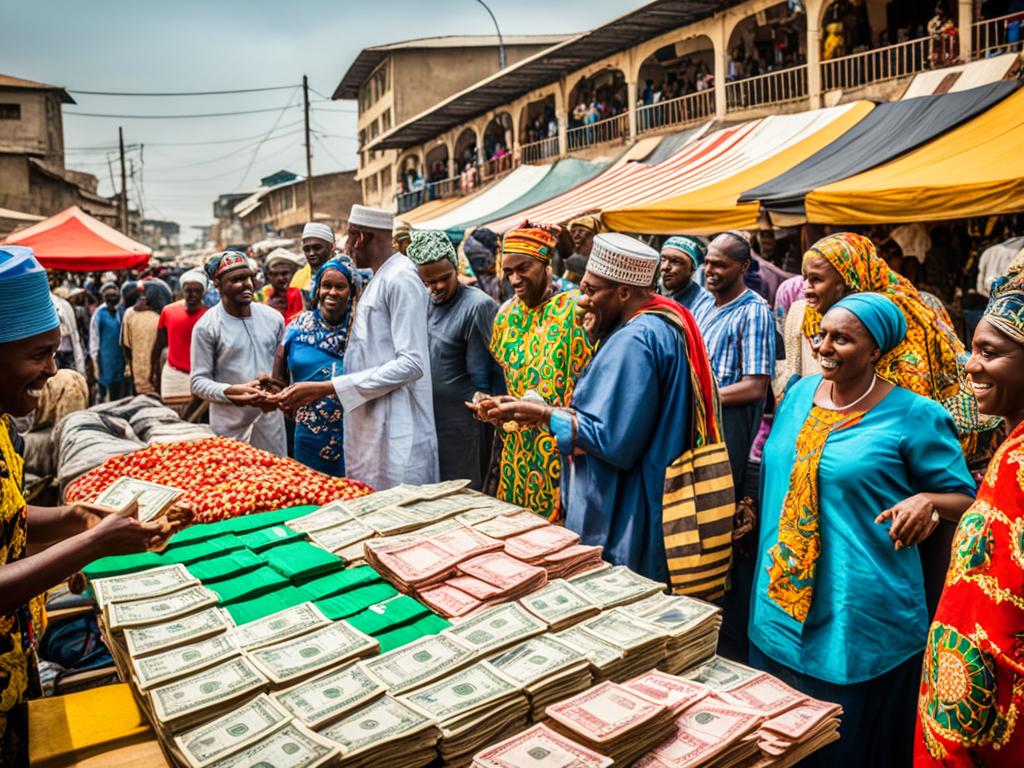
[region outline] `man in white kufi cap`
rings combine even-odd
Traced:
[[[153,386],[165,404],[173,407],[187,405],[192,399],[190,380],[191,366],[191,341],[194,327],[207,311],[203,299],[209,284],[208,278],[201,269],[192,269],[183,273],[178,280],[184,299],[166,305],[161,311],[157,327],[157,334],[151,355],[150,367]],[[162,361],[163,349],[167,349],[166,361]]]
[[[332,394],[338,397],[345,412],[345,456],[347,476],[365,482],[377,490],[384,490],[402,483],[423,484],[438,480],[438,452],[434,422],[427,328],[428,293],[413,263],[404,254],[393,252],[393,214],[384,210],[353,204],[349,218],[345,251],[352,256],[359,268],[374,271],[356,306],[345,356],[345,373],[323,383],[306,382],[293,385],[280,394],[281,405],[291,409]]]
[[[301,289],[307,306],[309,305],[309,293],[311,286],[312,278],[323,264],[332,257],[336,246],[335,234],[330,225],[319,222],[309,222],[304,225],[301,240],[301,248],[307,264],[297,270],[291,282],[289,287]]]
[[[569,408],[559,408],[508,398],[488,415],[514,420],[521,426],[544,425],[554,437],[563,461],[561,496],[566,509],[566,527],[581,535],[581,543],[604,546],[604,558],[679,589],[678,573],[670,571],[666,547],[672,521],[663,528],[662,510],[667,468],[694,445],[695,414],[702,414],[701,425],[718,411],[717,396],[700,333],[690,312],[671,300],[654,292],[659,253],[636,239],[617,233],[597,234],[580,287],[584,329],[600,345],[576,385]],[[727,571],[730,542],[727,534],[724,552]]]

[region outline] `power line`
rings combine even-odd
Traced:
[[[297,103],[281,107],[214,113],[179,114],[147,115],[100,113],[65,111],[64,115],[69,115],[102,118],[133,119],[185,119],[202,118],[223,117],[267,113],[271,113],[298,107]]]
[[[295,85],[277,86],[227,90],[180,92],[132,92],[98,91],[71,89],[65,89],[71,93],[85,95],[114,96],[121,97],[171,97],[194,96],[224,95],[275,91],[293,89]]]
[[[281,111],[274,123],[266,134],[259,142],[254,149],[248,165],[245,171],[240,179],[235,191],[242,186],[255,161],[259,151],[262,146],[270,137],[273,134],[285,113],[289,109],[291,104],[291,100]],[[295,99],[298,89],[296,89],[291,99]]]
[[[174,166],[169,168],[163,168],[151,169],[157,172],[172,171],[181,169],[213,164],[246,152],[255,147],[260,142],[250,142],[226,154],[217,157]],[[275,135],[269,138],[268,141],[273,141],[302,133],[302,130],[296,130]]]

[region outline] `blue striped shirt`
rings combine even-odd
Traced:
[[[776,332],[772,313],[766,300],[751,290],[747,289],[732,301],[720,307],[712,303],[699,309],[695,316],[706,345],[711,366],[721,387],[737,383],[745,376],[758,375],[773,376],[775,366],[775,356]]]

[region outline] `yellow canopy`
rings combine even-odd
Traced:
[[[863,100],[854,104],[842,114],[806,138],[724,179],[681,195],[638,207],[602,211],[602,222],[612,230],[650,234],[711,234],[730,229],[756,229],[759,213],[759,202],[741,203],[736,202],[742,193],[783,173],[832,142],[869,113],[874,105]]]
[[[1019,90],[977,117],[903,156],[870,170],[812,191],[806,198],[807,218],[809,222],[839,224],[875,224],[957,218],[1024,211],[1024,91]]]

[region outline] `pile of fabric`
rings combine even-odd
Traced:
[[[127,454],[111,457],[67,487],[65,497],[68,503],[95,499],[106,487],[121,477],[127,476],[185,490],[180,502],[193,510],[194,522],[204,523],[265,511],[306,504],[324,505],[335,500],[356,498],[372,491],[366,484],[342,478],[335,478],[316,472],[293,460],[279,457],[236,440],[225,438],[210,438],[197,441],[157,444]]]

